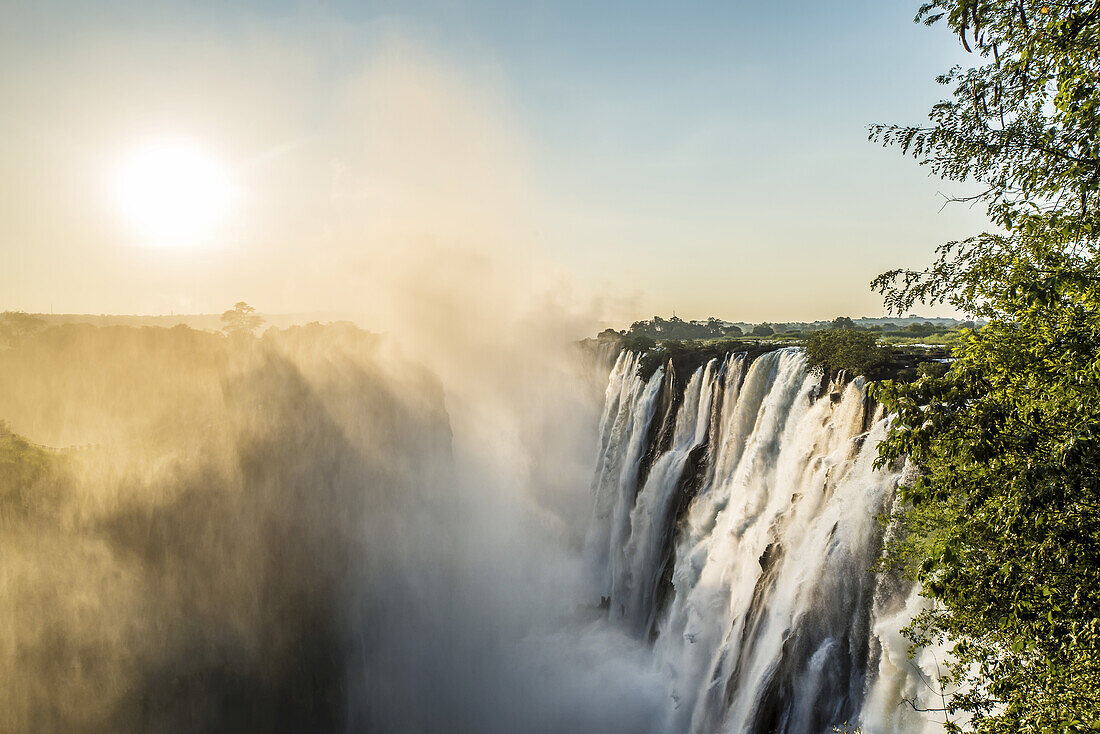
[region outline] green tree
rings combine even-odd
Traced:
[[[765,337],[774,335],[774,330],[769,324],[763,323],[765,324],[760,324],[754,327],[751,332],[753,336],[761,336]]]
[[[850,317],[844,316],[838,316],[830,323],[830,328],[835,329],[855,329],[856,325]]]
[[[945,303],[989,323],[964,337],[944,375],[930,373],[908,385],[884,383],[875,393],[896,416],[894,427],[880,449],[883,462],[907,457],[920,471],[914,483],[899,488],[905,505],[895,519],[905,531],[887,550],[885,562],[912,574],[935,603],[909,630],[915,642],[948,641],[954,659],[945,682],[957,691],[947,700],[948,713],[968,712],[975,732],[1090,732],[1100,728],[1100,464],[1100,278],[1097,259],[1100,224],[1100,2],[1075,0],[939,0],[922,5],[916,19],[927,24],[946,23],[977,60],[974,69],[953,68],[939,79],[953,95],[933,108],[928,127],[874,126],[871,138],[900,148],[944,179],[977,182],[981,190],[969,199],[983,203],[997,231],[942,245],[937,261],[925,271],[889,271],[873,281],[889,307],[900,315],[917,303]]]
[[[646,352],[652,350],[656,345],[656,341],[642,332],[632,332],[623,337],[621,344],[622,348],[632,351],[639,352]]]
[[[265,321],[260,315],[256,314],[253,307],[242,301],[236,303],[234,307],[224,312],[221,316],[223,326],[222,330],[229,336],[235,336],[252,335]]]
[[[810,368],[820,368],[832,376],[842,369],[852,376],[870,374],[886,361],[887,351],[877,345],[876,337],[870,332],[852,329],[827,329],[811,332],[805,340],[805,347]]]

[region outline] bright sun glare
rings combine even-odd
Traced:
[[[129,150],[114,171],[112,191],[114,201],[124,219],[144,244],[156,246],[188,246],[208,243],[217,231],[237,195],[227,170],[219,160],[197,145],[185,141],[161,140],[144,143]]]

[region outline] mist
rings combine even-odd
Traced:
[[[635,732],[651,730],[667,700],[640,643],[602,621],[582,592],[581,544],[591,507],[587,492],[603,386],[590,357],[580,354],[574,340],[595,328],[602,301],[572,292],[529,244],[530,203],[521,147],[493,99],[414,46],[395,37],[340,85],[327,137],[277,147],[240,172],[261,187],[296,176],[311,185],[274,192],[288,210],[241,235],[239,248],[284,226],[263,249],[238,261],[250,274],[232,287],[265,295],[283,281],[282,302],[355,310],[371,331],[348,324],[271,329],[259,339],[236,339],[188,328],[53,327],[0,354],[0,408],[14,459],[4,489],[0,672],[2,731],[122,731]],[[318,242],[315,257],[286,281],[288,236]],[[203,289],[225,289],[225,273],[191,289],[180,304],[210,302]]]
[[[369,50],[352,52],[347,27],[302,10],[235,43],[194,26],[156,27],[142,40],[108,24],[42,64],[34,82],[0,75],[0,88],[18,102],[20,144],[1,149],[28,182],[0,223],[25,245],[11,268],[50,288],[10,287],[15,308],[144,313],[217,312],[243,298],[263,312],[345,312],[352,321],[270,326],[251,334],[173,327],[54,324],[0,350],[0,732],[286,732],[666,734],[718,731],[733,702],[763,690],[766,711],[738,708],[747,726],[778,727],[788,703],[816,727],[833,713],[812,714],[818,690],[840,690],[834,713],[857,713],[883,651],[891,652],[891,686],[876,705],[914,686],[897,659],[904,607],[881,632],[872,628],[875,581],[852,582],[852,600],[828,608],[842,592],[823,584],[814,604],[777,606],[799,630],[802,659],[791,660],[759,605],[776,583],[794,597],[793,571],[775,562],[769,532],[813,532],[823,558],[834,551],[832,515],[792,509],[799,497],[827,491],[885,505],[894,475],[873,473],[868,452],[856,457],[871,422],[860,385],[809,410],[827,383],[792,354],[772,355],[753,373],[749,359],[726,354],[677,375],[671,362],[642,379],[638,356],[581,341],[651,302],[642,285],[594,287],[607,256],[584,257],[584,276],[564,268],[547,237],[563,227],[551,216],[566,209],[533,174],[540,156],[508,101],[508,81],[488,56],[459,68],[399,22],[378,23]],[[174,250],[149,248],[105,213],[101,172],[126,139],[175,128],[195,129],[231,166],[240,209],[208,243]],[[869,520],[842,539],[837,576],[873,562]],[[747,487],[759,496],[733,531],[715,519]],[[733,664],[746,618],[756,686]],[[830,667],[828,635],[845,636],[852,626],[850,659]],[[743,373],[753,374],[753,399],[735,405]],[[629,283],[635,264],[624,260],[610,277]],[[309,29],[308,39],[289,42],[295,22]],[[783,431],[810,415],[794,439]],[[177,60],[152,48],[186,49]],[[593,538],[610,541],[593,558]]]
[[[536,391],[510,413],[504,399],[495,402],[493,424],[474,437],[453,435],[452,428],[484,416],[450,417],[447,391],[436,375],[400,356],[398,345],[349,325],[294,327],[246,342],[190,330],[69,325],[52,329],[0,357],[0,379],[7,388],[0,406],[12,430],[48,448],[29,476],[6,476],[4,501],[3,686],[4,731],[305,731],[642,731],[660,704],[659,687],[636,642],[602,623],[576,591],[579,574],[574,522],[585,494],[570,485],[585,460],[560,433],[593,431],[592,414],[567,403],[547,416],[551,396]],[[556,375],[560,391],[589,386],[594,374],[578,371]],[[502,432],[496,449],[476,449],[495,428]],[[554,465],[558,475],[537,484],[529,478]],[[540,500],[549,485],[566,495]],[[564,633],[566,620],[582,634]]]

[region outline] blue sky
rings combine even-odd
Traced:
[[[84,311],[215,310],[245,289],[267,310],[358,309],[355,285],[330,280],[311,263],[313,282],[297,287],[236,283],[224,273],[235,268],[277,281],[302,275],[302,261],[327,246],[301,234],[359,216],[304,191],[287,207],[286,189],[351,154],[343,121],[350,82],[372,71],[395,45],[416,59],[416,79],[441,78],[454,97],[439,114],[443,126],[467,100],[485,126],[450,137],[455,147],[507,138],[486,168],[509,170],[491,186],[523,189],[522,224],[512,220],[488,239],[508,240],[521,262],[537,262],[581,298],[601,297],[608,319],[668,312],[746,320],[793,320],[882,313],[866,284],[879,270],[928,262],[937,243],[975,233],[983,227],[981,212],[942,206],[942,195],[959,187],[930,179],[914,162],[866,142],[866,125],[877,121],[919,122],[942,93],[934,75],[967,59],[948,32],[914,25],[915,2],[508,2],[440,1],[434,2],[10,3],[0,11],[0,91],[15,102],[0,124],[10,141],[0,147],[10,205],[0,204],[0,246],[19,269],[0,276],[6,307]],[[238,228],[237,239],[188,260],[122,243],[105,216],[78,202],[80,187],[65,191],[57,140],[108,159],[121,129],[135,136],[166,121],[202,140],[224,143],[237,157],[289,145],[300,161],[266,175],[256,191],[284,190],[265,211],[269,219],[288,216],[283,240]],[[350,227],[332,236],[332,258],[346,272]],[[87,262],[62,278],[52,269],[58,258]],[[479,180],[486,199],[496,190]]]

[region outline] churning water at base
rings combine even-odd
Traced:
[[[586,544],[595,590],[612,621],[651,644],[655,662],[668,682],[672,705],[666,729],[671,732],[819,734],[846,723],[861,724],[867,734],[933,731],[938,726],[903,700],[919,702],[931,688],[918,660],[909,660],[901,630],[921,601],[908,586],[873,572],[884,530],[879,519],[893,502],[900,471],[873,467],[889,419],[866,396],[862,380],[823,385],[820,375],[807,370],[804,353],[791,347],[767,353],[750,362],[744,354],[702,364],[683,384],[670,362],[647,379],[639,377],[639,355],[624,350],[618,357],[608,379],[593,488],[595,509]]]

